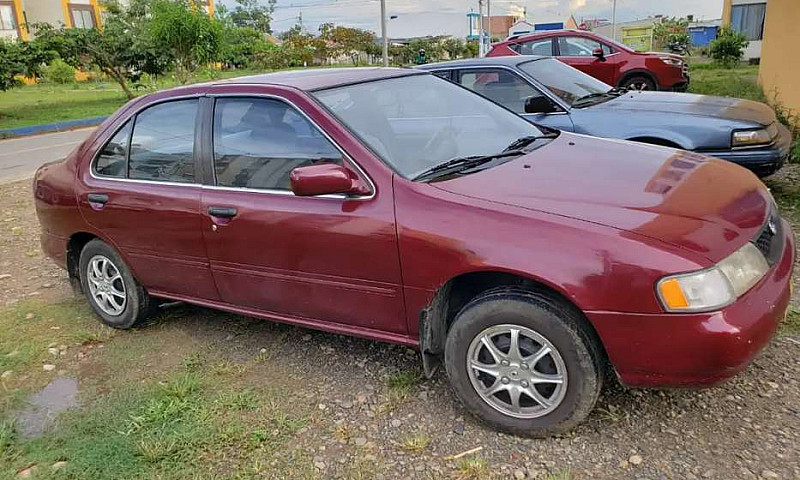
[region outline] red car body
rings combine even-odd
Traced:
[[[585,31],[573,30],[560,30],[522,35],[494,44],[487,56],[505,56],[527,54],[554,56],[561,61],[590,75],[610,85],[622,87],[629,87],[634,79],[645,78],[651,82],[645,89],[674,90],[683,91],[689,86],[688,66],[681,56],[668,53],[638,52],[624,45],[597,34]]]
[[[632,386],[696,386],[714,383],[738,372],[767,344],[787,308],[795,248],[790,226],[780,218],[780,249],[768,273],[736,302],[715,312],[684,314],[666,313],[653,288],[662,276],[709,267],[761,233],[774,207],[769,193],[756,177],[738,166],[686,152],[564,133],[536,151],[481,172],[436,183],[413,182],[399,176],[308,92],[318,88],[427,73],[406,70],[352,69],[316,74],[276,74],[156,93],[134,100],[100,126],[67,160],[42,167],[35,176],[34,190],[44,252],[75,277],[77,253],[91,238],[103,239],[117,251],[151,295],[287,323],[419,347],[421,318],[434,315],[433,303],[448,291],[467,294],[493,285],[526,281],[548,288],[577,307],[590,322],[621,381]],[[213,99],[228,96],[268,96],[286,101],[306,114],[347,155],[346,169],[368,194],[356,198],[308,197],[216,187],[211,176],[202,176],[194,185],[97,178],[90,170],[90,162],[116,129],[144,107],[175,98],[199,98],[201,111],[196,140],[198,166],[207,170],[210,108]],[[231,220],[212,216],[208,207],[235,207],[239,214]],[[107,195],[107,203],[95,203],[96,195]],[[451,308],[467,300],[453,297]]]

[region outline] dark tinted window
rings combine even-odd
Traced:
[[[95,174],[102,176],[110,177],[125,178],[127,153],[131,127],[131,123],[129,120],[123,128],[119,130],[103,148],[98,156],[94,166],[94,170]]]
[[[129,178],[134,179],[189,183],[194,181],[194,162],[193,155],[195,120],[199,101],[192,99],[165,103],[153,106],[139,113],[135,120],[129,163]]]
[[[481,69],[474,71],[462,71],[460,79],[461,85],[488,98],[493,101],[517,113],[525,113],[524,108],[526,99],[533,96],[542,96],[540,92],[514,73],[504,70]]]
[[[320,163],[342,163],[342,155],[312,123],[286,103],[270,99],[231,98],[217,100],[214,117],[214,163],[217,185],[229,187],[290,190],[289,175],[294,168]]]
[[[551,38],[545,38],[547,39],[536,40],[519,44],[511,45],[511,48],[518,53],[522,55],[533,55],[550,56],[553,54],[552,49],[552,42]]]

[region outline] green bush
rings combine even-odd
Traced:
[[[709,47],[711,56],[715,62],[728,68],[732,68],[740,63],[743,56],[744,50],[748,43],[746,37],[741,33],[729,28],[722,28],[717,38],[711,42]]]
[[[43,76],[46,81],[54,83],[63,84],[74,83],[76,70],[61,59],[56,59],[43,69]]]

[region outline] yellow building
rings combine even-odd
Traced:
[[[99,0],[0,0],[0,38],[27,40],[31,33],[27,27],[28,23],[48,23],[55,26],[64,25],[69,28],[87,28],[102,27],[102,7]],[[209,15],[213,17],[214,0],[197,0],[196,4],[200,5]]]
[[[800,115],[800,63],[796,58],[796,51],[800,43],[800,29],[798,29],[798,20],[800,20],[800,3],[796,0],[769,0],[767,7],[759,73],[759,79],[765,92],[771,100],[781,104],[793,111],[795,115]]]

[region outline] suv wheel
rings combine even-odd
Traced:
[[[81,252],[79,263],[80,279],[83,290],[92,308],[104,323],[115,328],[125,329],[130,328],[148,316],[151,312],[153,303],[144,288],[135,280],[127,266],[118,254],[106,242],[96,239],[87,243]]]
[[[448,375],[457,394],[468,410],[494,428],[513,434],[540,437],[560,433],[577,425],[590,413],[601,391],[602,381],[601,355],[597,344],[586,331],[578,312],[571,306],[546,294],[511,288],[502,288],[484,293],[467,304],[458,314],[448,334],[445,351],[445,362]]]
[[[656,90],[656,85],[654,81],[650,78],[642,75],[636,75],[626,79],[622,84],[621,87],[631,90],[642,91],[647,90],[652,91]]]

